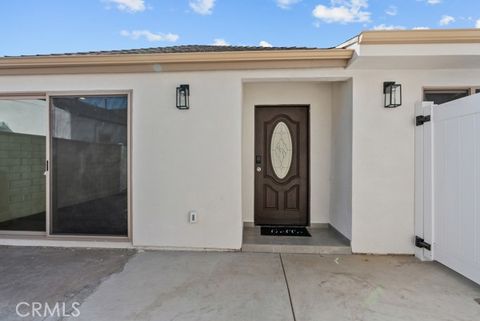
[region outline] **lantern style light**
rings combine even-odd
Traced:
[[[190,94],[189,85],[187,84],[183,84],[176,88],[176,105],[178,109],[183,109],[181,110],[189,109],[189,98]]]
[[[395,82],[384,82],[383,89],[385,99],[384,103],[384,107],[387,108],[393,108],[398,107],[402,105],[402,89],[400,84],[396,84]]]

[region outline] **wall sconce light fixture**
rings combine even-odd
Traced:
[[[402,89],[400,84],[396,84],[395,82],[384,82],[383,87],[384,99],[385,97],[384,103],[384,107],[387,108],[393,108],[398,107],[402,105]]]
[[[187,84],[183,84],[176,88],[176,105],[178,109],[180,109],[185,110],[190,108],[189,103],[189,98],[190,94],[189,85]]]

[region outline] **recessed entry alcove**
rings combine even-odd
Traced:
[[[294,81],[290,80],[269,81],[261,80],[249,80],[243,82],[242,138],[242,205],[244,228],[243,250],[325,253],[350,253],[352,217],[351,213],[352,191],[352,95],[353,84],[351,79],[330,79],[306,81]],[[259,226],[307,226],[313,237],[299,239],[294,237],[260,236]]]

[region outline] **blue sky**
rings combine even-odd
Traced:
[[[119,49],[195,44],[210,44],[329,47],[334,46],[366,29],[461,28],[471,28],[480,27],[480,0],[41,0],[17,0],[13,1],[0,1],[0,55],[10,55]]]

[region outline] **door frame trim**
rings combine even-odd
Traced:
[[[305,226],[311,226],[311,212],[310,214],[311,206],[311,131],[310,120],[311,122],[310,114],[311,104],[259,104],[254,106],[254,123],[253,121],[254,141],[253,148],[254,150],[253,155],[255,155],[256,137],[255,125],[256,123],[256,112],[257,108],[284,108],[288,107],[292,108],[306,108],[307,112],[307,120],[306,124],[307,128],[307,171],[308,169],[307,180],[308,180],[307,187],[307,225]],[[256,187],[256,183],[255,166],[251,167],[254,172],[253,191],[254,198],[253,199],[255,205],[256,200],[256,195],[255,191]],[[254,225],[257,226],[256,221],[256,215],[255,206],[254,207],[254,214],[253,212]]]

